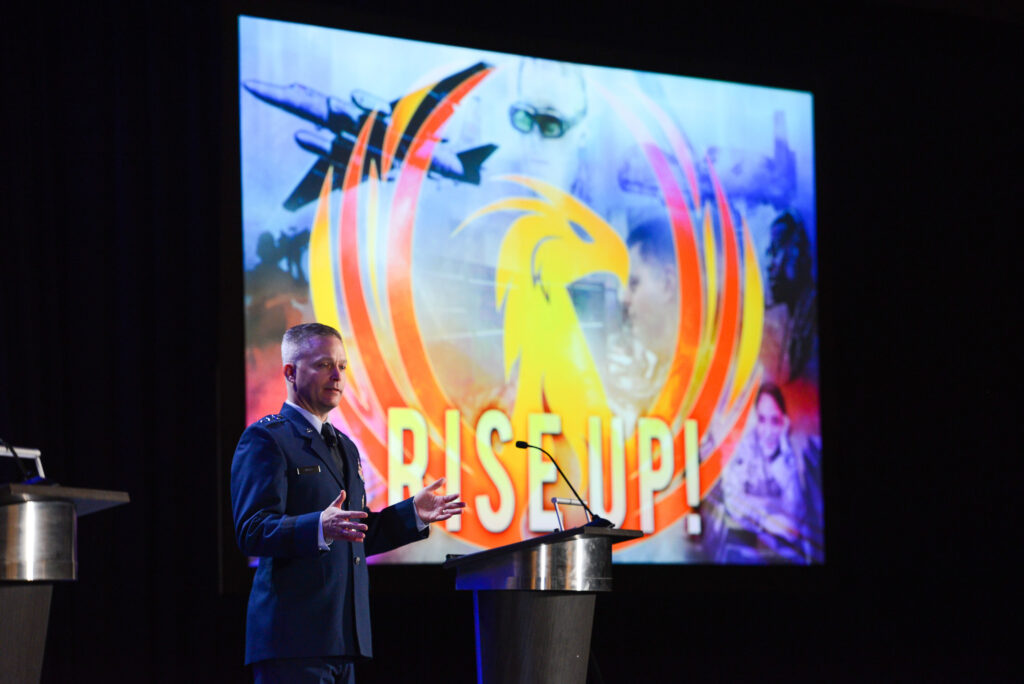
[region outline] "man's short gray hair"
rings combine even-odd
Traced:
[[[307,342],[314,337],[328,337],[333,336],[342,341],[340,333],[332,327],[319,323],[304,323],[289,328],[284,334],[281,347],[283,365],[294,365],[301,354]]]

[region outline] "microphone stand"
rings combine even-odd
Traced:
[[[614,523],[593,513],[582,498],[577,492],[552,455],[544,449],[538,446],[520,440],[515,443],[516,447],[522,449],[533,448],[539,450],[550,458],[559,473],[577,499],[583,507],[591,519],[585,526],[602,527],[609,528],[614,527]]]

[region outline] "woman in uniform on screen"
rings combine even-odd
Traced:
[[[755,403],[752,429],[748,429],[724,470],[722,478],[722,495],[727,517],[728,530],[723,550],[725,563],[806,562],[800,542],[804,505],[800,457],[792,448],[789,437],[790,422],[781,388],[766,382],[759,389]]]

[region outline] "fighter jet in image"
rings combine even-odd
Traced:
[[[298,130],[295,134],[295,142],[303,149],[318,156],[317,161],[284,202],[284,208],[294,211],[316,199],[330,164],[335,166],[334,187],[339,188],[359,131],[372,112],[378,112],[369,134],[362,179],[366,178],[372,161],[380,171],[386,131],[400,99],[389,102],[363,90],[351,90],[349,100],[326,95],[299,83],[284,86],[249,80],[242,83],[244,89],[260,100],[317,125],[317,131]],[[497,149],[497,145],[487,144],[458,152],[452,150],[441,139],[434,149],[428,173],[434,177],[445,177],[463,183],[479,184],[481,179],[481,165]],[[425,93],[401,134],[393,153],[392,170],[396,169],[404,159],[417,131],[430,113],[455,87],[477,73],[490,68],[486,63],[480,63],[439,81]]]

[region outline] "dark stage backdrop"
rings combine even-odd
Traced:
[[[484,13],[463,3],[414,6],[352,2],[312,6],[319,19],[330,6],[360,29],[563,59],[807,89],[815,93],[819,198],[823,429],[830,446],[828,566],[811,589],[794,574],[711,573],[691,568],[619,567],[616,594],[599,598],[593,646],[605,681],[793,679],[803,681],[994,679],[1009,673],[1008,639],[992,627],[1006,610],[996,577],[1002,552],[1016,537],[1007,507],[1018,444],[1006,436],[1019,389],[1011,379],[1018,363],[1008,325],[1017,317],[1014,240],[1020,142],[1014,59],[1021,43],[1020,14],[958,9],[954,4],[849,3],[840,10],[787,2],[756,11],[733,1],[708,9],[641,2],[578,15],[539,4]],[[238,94],[225,76],[231,24],[216,6],[195,2],[30,6],[3,22],[4,105],[3,262],[0,271],[0,434],[15,444],[42,448],[48,473],[62,484],[129,491],[133,503],[80,521],[80,581],[55,588],[43,681],[241,681],[245,595],[221,589],[240,559],[222,552],[226,464],[242,424],[240,332],[239,288],[237,208],[232,208],[235,141],[222,107]],[[376,661],[361,668],[361,682],[388,682],[422,669],[425,681],[473,681],[471,603],[439,568],[373,568]]]

